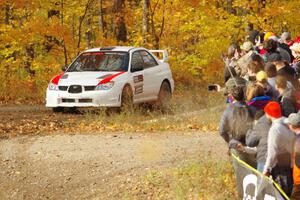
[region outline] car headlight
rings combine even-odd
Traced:
[[[111,89],[114,85],[114,82],[111,81],[111,82],[104,83],[97,86],[96,86],[95,90],[107,90]]]
[[[58,91],[59,89],[58,90],[58,85],[51,83],[48,85],[49,90],[53,90]]]

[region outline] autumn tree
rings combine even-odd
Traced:
[[[244,41],[245,29],[248,24],[253,24],[254,29],[261,31],[272,31],[278,34],[287,30],[291,32],[293,36],[299,35],[300,25],[300,19],[294,16],[300,11],[300,2],[296,0],[276,0],[272,1],[262,0],[181,0],[174,0],[170,1],[162,0],[49,0],[42,1],[37,0],[1,0],[0,5],[0,76],[2,81],[0,87],[0,97],[21,96],[36,96],[42,99],[48,83],[52,76],[60,72],[62,65],[68,65],[79,53],[87,48],[102,46],[122,45],[143,46],[150,49],[157,48],[167,49],[170,54],[170,62],[177,84],[185,83],[189,80],[198,80],[202,83],[216,81],[222,76],[222,62],[219,58],[220,53],[233,41]],[[184,76],[193,77],[196,79],[189,79]]]

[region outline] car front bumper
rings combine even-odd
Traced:
[[[109,90],[89,91],[85,91],[81,93],[69,93],[66,91],[61,91],[51,90],[47,89],[46,98],[46,107],[101,107],[120,107],[121,105],[121,95],[115,91],[113,90]]]

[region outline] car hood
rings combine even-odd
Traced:
[[[99,82],[103,80],[119,73],[121,72],[67,72],[63,74],[59,80],[58,85],[62,85],[66,86],[73,85],[79,85],[94,86],[98,84]]]

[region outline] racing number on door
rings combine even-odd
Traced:
[[[143,93],[143,86],[144,76],[142,75],[138,75],[133,77],[133,81],[135,85],[134,87],[135,89],[135,94],[139,94]]]

